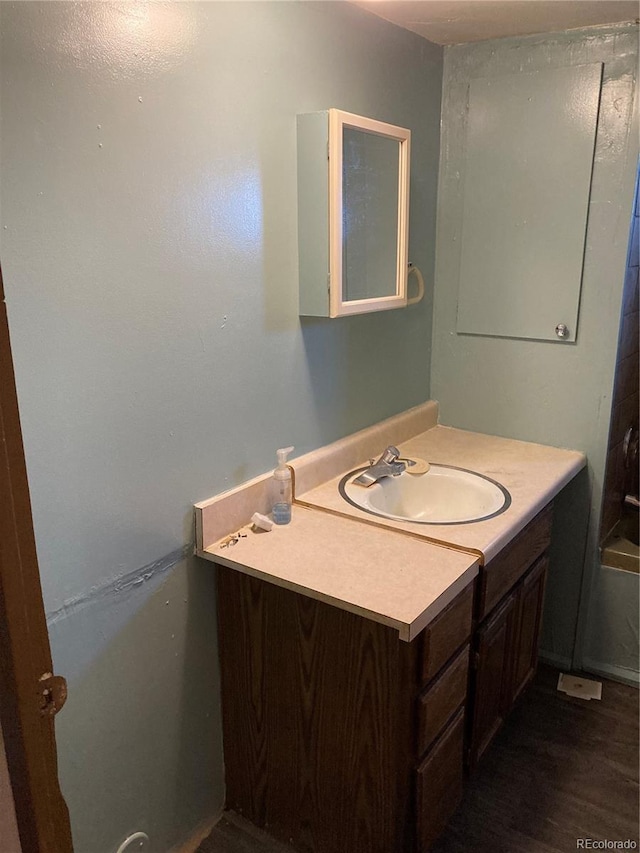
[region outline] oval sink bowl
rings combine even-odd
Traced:
[[[413,475],[406,472],[398,476],[385,477],[370,487],[357,485],[352,482],[366,468],[361,468],[346,475],[339,484],[340,495],[351,505],[374,515],[396,520],[439,525],[473,523],[499,515],[509,507],[511,500],[509,492],[500,484],[483,475],[464,469],[446,465],[431,464],[429,471],[421,475]]]

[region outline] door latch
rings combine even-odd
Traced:
[[[65,703],[67,698],[67,684],[65,678],[51,673],[44,673],[39,680],[40,713],[44,716],[54,716],[61,710]]]

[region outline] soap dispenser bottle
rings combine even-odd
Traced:
[[[291,520],[292,486],[291,471],[287,464],[287,456],[294,450],[293,446],[277,450],[278,465],[273,473],[272,500],[272,514],[273,520],[276,524],[281,525],[288,524]]]

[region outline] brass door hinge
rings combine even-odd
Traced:
[[[44,716],[54,716],[61,710],[65,703],[67,698],[67,684],[65,678],[51,673],[45,673],[40,677],[39,682],[40,713]]]

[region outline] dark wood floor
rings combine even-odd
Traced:
[[[603,700],[584,701],[556,692],[558,671],[541,666],[534,685],[515,710],[467,789],[464,799],[443,836],[432,849],[432,853],[457,853],[464,850],[485,853],[566,853],[577,849],[577,839],[586,837],[601,841],[633,839],[638,844],[639,808],[638,800],[639,714],[639,693],[635,688],[608,681],[603,683]]]
[[[562,853],[578,849],[577,838],[589,838],[601,841],[635,841],[639,849],[639,691],[614,682],[604,682],[602,700],[583,701],[556,692],[558,672],[542,665],[535,681],[496,740],[475,776],[468,784],[464,799],[441,839],[433,847],[431,853]],[[292,848],[279,844],[232,815],[223,818],[196,853],[292,853]]]

